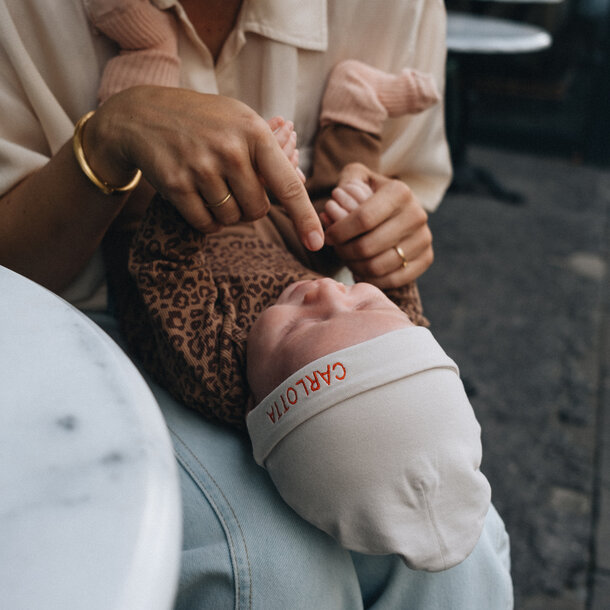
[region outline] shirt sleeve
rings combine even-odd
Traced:
[[[443,94],[441,101],[431,108],[418,115],[410,115],[388,122],[382,137],[383,148],[381,166],[383,173],[400,178],[413,190],[426,210],[433,211],[438,206],[451,179],[451,166],[445,130],[444,104],[446,45],[446,16],[443,2],[436,0],[427,0],[416,15],[417,27],[411,29],[412,41],[405,41],[403,52],[396,66],[396,72],[406,66],[433,75],[439,90]]]
[[[46,163],[49,158],[49,147],[40,124],[28,99],[26,90],[22,81],[24,75],[18,73],[19,63],[28,63],[25,50],[6,6],[0,0],[0,102],[3,118],[0,124],[0,194],[4,194],[26,176]]]
[[[25,177],[44,165],[71,137],[76,119],[95,106],[95,97],[99,81],[99,55],[102,45],[101,41],[95,41],[87,24],[82,6],[73,2],[49,3],[45,0],[0,0],[0,106],[2,113],[0,124],[0,195],[9,191]]]
[[[446,12],[442,0],[387,0],[383,2],[360,0],[351,11],[341,2],[330,3],[330,21],[329,51],[333,62],[350,57],[366,62],[385,71],[397,73],[404,68],[411,68],[433,75],[439,90],[444,96],[446,51]],[[426,210],[433,211],[439,204],[451,180],[451,163],[445,133],[444,107],[442,101],[423,113],[387,120],[382,135],[382,152],[380,168],[384,174],[402,179],[413,191]],[[343,4],[342,10],[332,9],[335,4]],[[333,42],[336,31],[340,39]],[[349,22],[345,23],[345,15],[349,15]]]

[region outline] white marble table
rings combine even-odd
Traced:
[[[169,436],[156,402],[141,376],[120,349],[91,321],[60,298],[0,266],[0,608],[10,610],[164,610],[172,607],[179,566],[181,518],[177,472]]]
[[[552,39],[549,33],[538,27],[528,24],[490,17],[452,11],[448,11],[447,38],[447,46],[450,52],[485,54],[504,53],[512,54],[539,51],[550,46]]]

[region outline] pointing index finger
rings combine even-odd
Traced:
[[[285,209],[292,220],[303,244],[310,250],[315,251],[323,247],[324,239],[321,223],[304,186],[299,176],[273,136],[269,130],[269,136],[261,139],[257,144],[255,152],[255,163],[258,172],[271,192]]]

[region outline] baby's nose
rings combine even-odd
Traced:
[[[347,293],[347,289],[344,284],[337,282],[330,278],[321,278],[313,282],[304,299],[304,302],[311,304],[315,303],[320,304],[325,303],[332,307],[341,306]]]
[[[338,292],[342,294],[346,294],[348,289],[344,284],[333,279],[328,277],[323,277],[316,280],[316,284],[319,286],[320,290],[332,292]]]

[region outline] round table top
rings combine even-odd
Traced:
[[[177,471],[169,435],[156,401],[134,365],[109,337],[80,312],[54,294],[0,266],[0,506],[0,608],[23,609],[151,610],[172,608],[179,568],[181,517]]]
[[[538,51],[550,46],[552,41],[551,36],[546,31],[533,25],[485,16],[481,16],[458,12],[448,11],[447,44],[448,50],[454,52],[487,54],[500,53],[521,53]]]

